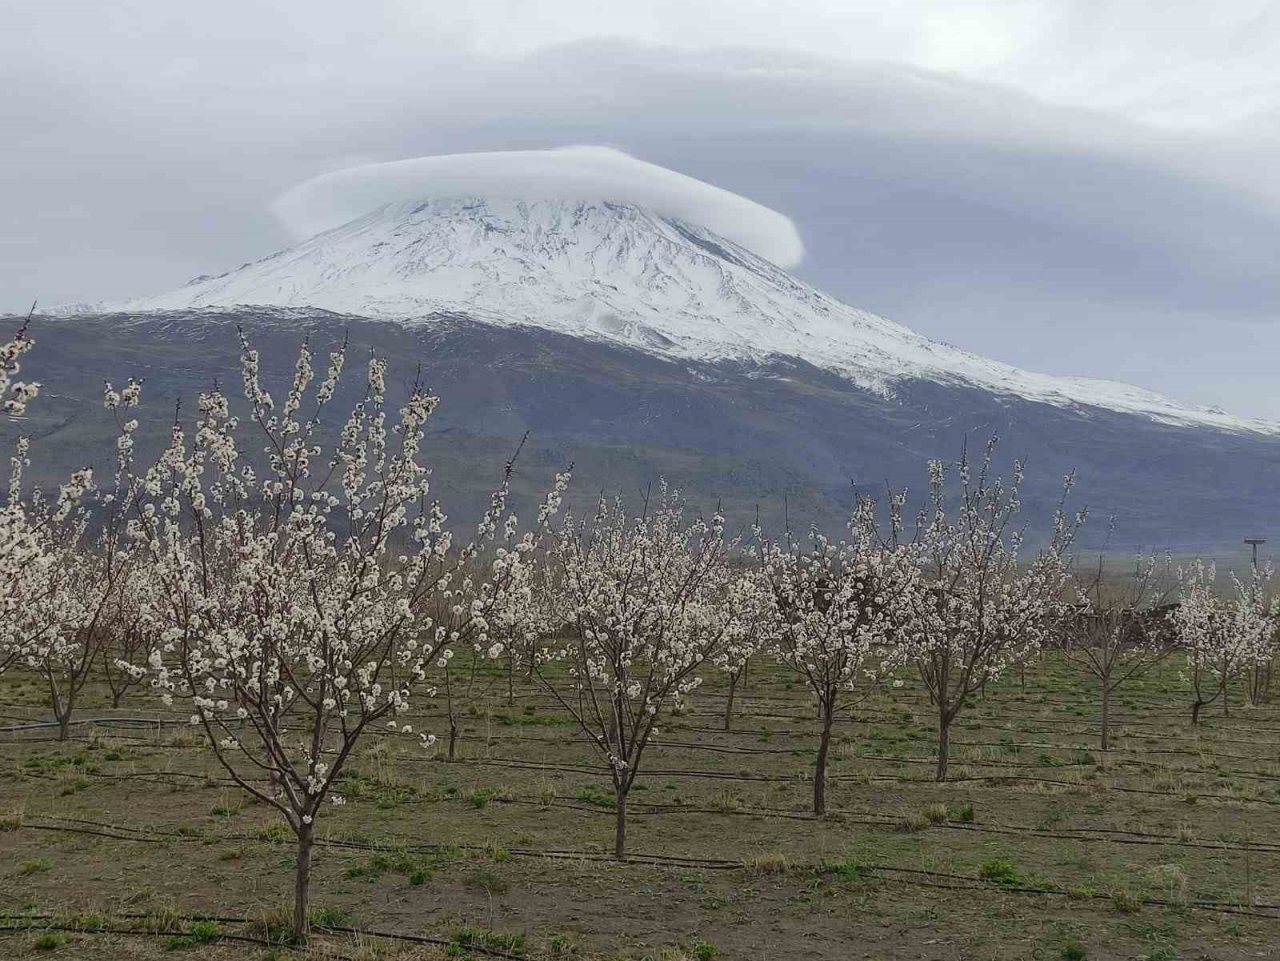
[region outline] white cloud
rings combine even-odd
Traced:
[[[528,200],[610,201],[643,207],[666,216],[702,226],[780,266],[793,267],[801,261],[805,249],[793,222],[787,216],[734,193],[604,146],[573,146],[550,150],[504,151],[442,155],[352,167],[316,177],[289,190],[274,202],[271,210],[299,240],[333,228],[393,202],[477,197]]]
[[[265,256],[291,241],[266,207],[287,186],[327,171],[401,157],[606,143],[783,211],[799,225],[808,249],[799,274],[857,304],[974,350],[1029,367],[1133,381],[1169,394],[1280,418],[1272,360],[1280,351],[1280,279],[1272,261],[1280,239],[1280,5],[1271,0],[1217,0],[1209,17],[1201,0],[794,0],[783,13],[777,0],[654,0],[641,4],[602,4],[595,0],[471,0],[462,5],[403,0],[310,4],[302,17],[296,0],[229,0],[201,7],[156,0],[45,0],[0,5],[0,89],[23,92],[0,100],[0,206],[11,229],[0,232],[0,290],[9,291],[8,309],[73,300],[126,299]]]

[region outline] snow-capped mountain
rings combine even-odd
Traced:
[[[1280,482],[1280,426],[1186,406],[1137,388],[1103,381],[1036,375],[929,339],[814,289],[786,271],[803,257],[803,242],[787,216],[727,191],[601,147],[418,158],[335,171],[292,188],[272,206],[298,244],[217,277],[202,277],[176,292],[109,307],[65,309],[32,321],[37,342],[22,373],[52,386],[23,424],[0,422],[0,441],[29,433],[40,450],[33,479],[55,484],[90,457],[113,455],[116,426],[102,415],[98,384],[145,377],[142,438],[167,438],[175,401],[211,384],[239,381],[239,327],[260,352],[264,381],[277,389],[288,383],[302,336],[320,356],[347,341],[389,360],[388,401],[399,404],[414,383],[425,383],[443,399],[427,440],[434,488],[455,511],[483,510],[497,466],[526,438],[516,484],[533,497],[554,470],[575,461],[588,499],[605,490],[631,496],[664,477],[702,507],[718,504],[739,524],[758,517],[767,531],[797,522],[840,531],[856,494],[906,488],[920,494],[927,459],[953,460],[963,448],[999,435],[1001,467],[1016,457],[1029,464],[1021,496],[1031,536],[1052,517],[1066,473],[1078,478],[1071,502],[1092,512],[1085,539],[1096,546],[1175,548],[1237,558],[1240,536],[1266,536]],[[335,411],[360,400],[359,377],[339,387]]]
[[[172,293],[132,301],[109,309],[131,313],[249,306],[313,308],[410,324],[432,323],[435,317],[461,315],[493,325],[539,328],[599,343],[635,348],[661,358],[699,363],[733,361],[766,365],[778,358],[796,358],[888,399],[912,381],[967,388],[1068,409],[1096,409],[1135,415],[1162,424],[1267,434],[1280,433],[1280,426],[1181,404],[1140,388],[1106,381],[1039,375],[927,339],[900,325],[848,305],[804,283],[758,255],[704,227],[636,204],[578,200],[456,196],[389,203],[271,256],[216,277],[203,277]]]

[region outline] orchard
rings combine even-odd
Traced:
[[[999,475],[992,440],[979,455],[921,465],[922,490],[857,501],[845,530],[763,530],[690,505],[659,479],[646,494],[576,500],[570,464],[544,477],[545,494],[521,517],[509,490],[520,452],[496,469],[487,510],[459,524],[433,493],[428,436],[438,399],[419,383],[390,410],[384,362],[374,356],[353,373],[344,347],[320,364],[304,344],[283,392],[263,384],[255,347],[243,338],[238,397],[213,386],[178,414],[160,457],[140,464],[134,454],[144,382],[104,387],[103,410],[118,426],[114,469],[78,471],[52,492],[25,485],[29,444],[13,449],[8,499],[0,513],[0,704],[4,705],[0,822],[5,937],[15,946],[120,944],[226,951],[325,950],[327,956],[684,957],[847,957],[850,944],[872,957],[900,957],[895,929],[934,930],[952,957],[1084,957],[1092,940],[1144,958],[1177,941],[1207,950],[1220,923],[1244,952],[1280,932],[1280,783],[1270,680],[1278,636],[1266,569],[1229,577],[1199,559],[1086,557],[1075,545],[1086,515],[1071,504],[1071,477],[1052,516],[1023,516],[1020,464]],[[20,380],[25,330],[0,350],[6,417],[39,403],[39,386]],[[332,412],[337,384],[354,375],[363,385],[359,404]]]

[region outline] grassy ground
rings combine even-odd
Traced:
[[[932,716],[918,688],[887,692],[838,724],[827,818],[807,814],[818,729],[804,691],[780,671],[754,671],[731,733],[721,731],[724,692],[713,684],[699,691],[684,714],[668,718],[629,803],[631,861],[611,862],[613,806],[599,758],[543,694],[523,687],[509,706],[501,686],[468,713],[459,759],[450,764],[409,737],[371,735],[344,784],[349,803],[324,811],[312,899],[323,927],[345,929],[321,935],[311,957],[411,959],[480,957],[678,959],[1215,959],[1280,957],[1280,709],[1234,706],[1228,719],[1213,709],[1199,729],[1189,727],[1186,699],[1173,664],[1123,691],[1115,708],[1115,746],[1105,761],[1096,747],[1096,701],[1086,680],[1049,659],[1025,683],[1010,677],[960,717],[953,735],[952,781],[932,783]],[[116,711],[89,702],[81,716],[152,718],[147,726],[102,722],[77,726],[66,744],[45,727],[0,733],[0,956],[9,957],[139,958],[297,956],[227,936],[261,940],[279,928],[291,886],[292,838],[267,808],[249,803],[210,762],[197,735],[140,693]],[[17,674],[0,679],[2,725],[45,717],[37,684]],[[414,729],[443,732],[442,705],[426,703]],[[379,938],[373,932],[436,939],[429,944]]]

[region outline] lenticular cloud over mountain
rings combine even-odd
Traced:
[[[452,154],[365,165],[324,174],[290,189],[273,203],[272,212],[300,240],[340,226],[388,204],[426,200],[474,197],[538,201],[611,202],[645,208],[661,215],[700,225],[783,268],[794,267],[804,256],[804,247],[794,223],[785,215],[739,195],[688,176],[637,159],[621,151],[601,146],[573,146],[556,149]]]

